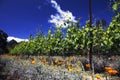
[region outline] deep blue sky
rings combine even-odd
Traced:
[[[9,36],[12,36],[20,38],[29,38],[29,35],[35,33],[37,29],[41,29],[45,34],[49,28],[52,24],[47,21],[52,17],[49,16],[54,15],[58,12],[57,11],[52,5],[50,2],[52,0],[0,0],[0,29],[1,29],[6,32]],[[84,24],[88,18],[89,14],[88,5],[89,0],[56,0],[57,4],[61,7],[61,9],[65,11],[69,10],[75,18],[76,19],[80,17],[81,19],[81,24]],[[104,18],[109,22],[111,21],[113,14],[109,5],[110,4],[110,0],[93,0],[93,14],[94,18],[98,19],[103,18]]]

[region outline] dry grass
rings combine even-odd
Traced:
[[[105,60],[103,60],[107,58],[100,58],[94,57],[93,61],[94,63],[95,74],[93,74],[88,68],[87,70],[86,64],[88,63],[87,61],[88,59],[86,57],[76,56],[67,57],[53,56],[52,57],[48,56],[31,56],[28,58],[24,56],[15,56],[5,55],[1,55],[0,58],[0,65],[3,65],[1,66],[0,66],[2,70],[1,71],[1,76],[3,76],[3,80],[12,80],[10,79],[17,80],[30,80],[28,79],[37,80],[62,80],[60,79],[69,80],[92,80],[92,76],[94,79],[95,80],[97,80],[96,76],[99,75],[101,78],[101,80],[106,80],[106,75],[108,79],[109,78],[112,76],[113,79],[114,77],[114,80],[120,80],[116,78],[120,78],[118,76],[108,75],[103,68],[107,65],[112,67],[113,68],[119,70],[118,68],[119,64],[118,65],[119,61],[120,61],[118,56],[114,57],[112,55],[111,59],[109,60],[105,63]],[[111,66],[113,63],[111,62],[110,64],[110,61],[111,60],[113,61],[116,66]],[[32,62],[33,60],[35,63],[36,64],[31,64]],[[116,59],[117,57],[118,59]],[[118,62],[115,62],[116,61]]]

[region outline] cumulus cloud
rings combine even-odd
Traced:
[[[28,39],[23,39],[11,36],[10,35],[7,39],[8,42],[14,39],[15,40],[18,42],[24,41],[28,41]]]
[[[60,27],[60,26],[64,28],[65,28],[69,25],[70,25],[72,24],[68,23],[68,21],[71,22],[76,22],[75,17],[76,16],[73,16],[72,12],[68,11],[66,11],[62,10],[60,6],[59,6],[55,0],[51,0],[52,7],[56,9],[57,11],[58,12],[54,15],[49,16],[52,18],[48,21],[51,23],[55,24],[56,27]]]

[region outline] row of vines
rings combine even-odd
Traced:
[[[100,53],[105,54],[109,54],[120,53],[120,14],[118,11],[118,14],[114,17],[113,18],[109,26],[105,29],[104,29],[102,25],[94,25],[93,28],[90,28],[89,25],[89,20],[86,24],[86,25],[81,28],[79,28],[79,20],[76,24],[72,24],[72,25],[67,27],[67,29],[60,28],[56,28],[53,33],[52,30],[48,30],[48,34],[46,35],[44,35],[40,32],[39,31],[35,37],[33,37],[31,36],[28,42],[22,42],[15,46],[16,47],[9,52],[12,54],[24,54],[31,55],[35,54],[42,55],[42,54],[47,55],[66,55],[79,54],[79,55],[83,54],[87,54],[89,49],[89,45],[92,41],[93,47],[93,53],[97,54]],[[90,31],[92,31],[93,37],[91,38],[89,34]]]
[[[15,48],[10,51],[10,54],[15,54],[19,55],[21,54],[26,55],[24,54],[31,55],[51,55],[69,55],[76,54],[80,55],[83,54],[87,54],[89,51],[90,46],[88,45],[92,43],[93,45],[93,53],[96,54],[102,53],[103,54],[111,54],[120,53],[120,10],[119,12],[120,6],[120,1],[115,0],[113,3],[112,9],[116,12],[116,16],[113,17],[111,23],[110,21],[110,25],[106,27],[106,29],[103,27],[105,26],[100,23],[101,22],[97,22],[100,24],[96,25],[93,25],[93,26],[91,29],[89,25],[89,20],[86,24],[86,25],[81,28],[79,28],[79,19],[78,22],[74,24],[75,23],[70,22],[68,23],[72,23],[72,25],[67,27],[67,29],[60,28],[56,28],[53,33],[52,30],[48,30],[48,34],[46,35],[44,35],[40,32],[39,31],[35,37],[30,36],[30,38],[28,42],[22,42],[15,46]],[[93,35],[91,38],[90,35],[90,31],[91,31]],[[64,24],[66,24],[65,22]]]

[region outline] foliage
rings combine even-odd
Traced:
[[[102,25],[95,26],[92,28],[89,27],[89,20],[86,24],[81,30],[77,24],[75,25],[68,26],[66,31],[64,34],[62,28],[56,28],[56,29],[53,34],[50,29],[48,32],[48,35],[46,36],[41,33],[37,34],[36,37],[32,38],[32,36],[28,42],[22,42],[14,48],[11,52],[13,55],[14,53],[21,54],[26,54],[30,55],[34,54],[55,55],[65,55],[80,54],[84,53],[84,54],[88,53],[89,47],[89,45],[92,41],[90,40],[93,40],[93,51],[95,53],[119,53],[120,39],[120,24],[119,19],[118,21],[120,15],[116,15],[118,16],[113,17],[112,23],[111,21],[109,28],[108,26],[106,30],[102,27]],[[93,36],[92,39],[90,38],[89,31],[92,31]]]
[[[115,51],[116,52],[120,52],[120,13],[119,13],[114,17],[113,18],[113,19],[111,23],[110,24],[110,28],[109,26],[108,31],[111,36],[110,36],[113,42],[113,44],[111,50]]]
[[[6,45],[7,47],[7,37],[8,37],[7,33],[6,33],[2,30],[0,30],[0,54],[3,53],[9,52],[8,51]]]
[[[120,7],[120,0],[114,0],[114,5],[113,3],[112,9],[115,11],[119,9]]]

